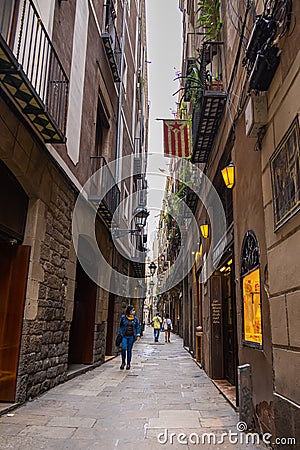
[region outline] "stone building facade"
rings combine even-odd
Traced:
[[[100,205],[95,221],[95,231],[99,248],[107,262],[118,271],[129,274],[136,270],[143,272],[143,265],[130,263],[131,252],[127,250],[129,261],[115,250],[111,234],[111,226],[113,215],[118,205],[124,206],[124,199],[145,187],[148,115],[145,6],[144,1],[56,1],[23,0],[2,3],[0,7],[0,71],[0,171],[1,175],[0,214],[0,242],[1,266],[0,287],[2,299],[0,325],[0,402],[23,402],[66,380],[72,364],[81,364],[84,369],[103,363],[106,357],[115,354],[114,338],[120,315],[129,300],[126,296],[111,294],[91,280],[82,267],[77,257],[78,248],[74,247],[72,229],[73,210],[79,193],[90,176],[97,170],[119,157],[130,155],[141,162],[142,170],[138,177],[129,176],[126,182],[121,180],[122,165],[112,165],[111,176],[115,181],[109,194]],[[127,228],[131,228],[132,211],[138,205],[132,200],[126,207],[129,211]],[[96,187],[98,197],[105,186],[105,182],[100,180]],[[89,264],[93,265],[92,252],[83,255]],[[33,30],[30,44],[29,24]],[[143,75],[143,86],[139,81]]]

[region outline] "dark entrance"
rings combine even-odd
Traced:
[[[77,262],[76,279],[76,285],[74,297],[74,305],[73,318],[70,331],[69,350],[69,363],[76,363],[91,364],[93,361],[93,350],[94,336],[95,318],[96,302],[97,286],[84,271],[79,262]]]
[[[13,402],[15,399],[16,383],[22,328],[25,298],[28,272],[30,251],[30,247],[1,243],[0,246],[0,341],[0,401],[4,401]]]
[[[225,264],[226,268],[222,277],[222,291],[223,313],[223,334],[224,356],[224,378],[228,380],[231,384],[236,385],[237,370],[236,357],[236,327],[235,323],[236,319],[235,304],[234,298],[233,279],[231,265]]]
[[[212,343],[211,349],[212,353],[212,378],[221,380],[226,379],[231,385],[236,385],[237,381],[237,347],[236,312],[234,290],[233,286],[234,278],[232,259],[230,258],[222,264],[222,265],[214,274],[211,278],[211,321]]]
[[[95,317],[97,293],[97,285],[84,270],[78,259],[76,273],[76,284],[74,296],[74,304],[73,317],[70,330],[69,349],[69,363],[89,364],[93,363],[94,345]],[[94,251],[87,238],[80,236],[78,243],[78,256],[90,274],[95,278],[96,263]]]

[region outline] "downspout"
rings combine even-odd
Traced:
[[[122,109],[123,85],[124,60],[125,44],[126,19],[126,12],[127,0],[123,0],[122,26],[121,54],[120,80],[119,89],[118,107],[117,120],[116,146],[116,150],[115,157],[116,161],[115,170],[115,181],[118,186],[119,180],[119,176],[120,164],[119,160],[121,156],[120,142],[121,140],[121,131]]]

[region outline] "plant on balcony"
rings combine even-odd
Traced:
[[[185,182],[181,182],[179,186],[178,192],[175,193],[176,196],[180,199],[184,199],[186,194],[186,189],[188,185],[189,184]]]
[[[186,103],[182,103],[185,101],[190,102],[196,104],[199,97],[199,91],[204,88],[205,82],[205,74],[201,68],[201,54],[197,49],[197,57],[193,58],[190,58],[190,64],[188,64],[186,75],[181,75],[181,73],[176,73],[176,77],[175,80],[183,80],[184,85],[173,94],[173,96],[177,95],[179,92],[183,92],[178,107],[180,114],[183,109],[185,110],[185,116],[187,110]],[[185,105],[185,107],[182,106]]]
[[[200,14],[196,21],[197,23],[197,27],[202,29],[205,31],[207,40],[212,41],[216,40],[219,33],[221,29],[222,25],[219,8],[220,8],[220,0],[198,0],[196,14]]]
[[[191,102],[195,104],[197,103],[198,95],[200,90],[204,88],[205,82],[205,78],[203,72],[199,67],[199,66],[196,61],[195,64],[185,78],[185,85],[184,89],[185,95],[189,100]]]

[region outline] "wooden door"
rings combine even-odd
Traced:
[[[0,401],[14,402],[15,398],[16,382],[22,329],[24,308],[29,262],[30,250],[30,246],[14,246],[10,244],[0,244]]]
[[[78,261],[77,265],[76,278],[76,285],[74,297],[74,310],[70,333],[69,348],[69,363],[78,363],[89,364],[93,363],[93,350],[94,338],[95,318],[96,304],[97,286],[89,277]]]

